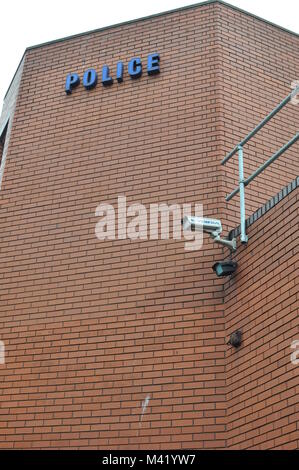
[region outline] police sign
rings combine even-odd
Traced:
[[[141,77],[143,69],[142,61],[138,56],[130,60],[128,64],[128,73],[132,80]],[[98,82],[98,75],[95,69],[91,68],[84,71],[82,83],[85,89],[89,90],[95,87]],[[160,71],[160,57],[158,53],[148,54],[147,61],[147,74],[150,76],[158,74]],[[69,73],[66,78],[65,87],[65,91],[67,94],[71,94],[73,89],[80,84],[80,76],[76,73]],[[108,86],[112,85],[114,80],[107,65],[102,66],[101,82],[103,86]],[[118,62],[116,66],[115,76],[118,83],[122,83],[124,76],[124,62]]]

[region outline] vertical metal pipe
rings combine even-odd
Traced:
[[[241,243],[243,244],[247,244],[248,240],[248,238],[246,234],[245,217],[245,188],[244,179],[243,158],[243,148],[240,144],[238,147],[239,169],[239,181],[240,203],[240,207],[241,229]]]

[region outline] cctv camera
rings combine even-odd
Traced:
[[[219,234],[222,232],[222,226],[220,221],[218,220],[199,217],[185,216],[182,220],[183,229],[185,230],[198,231],[202,231],[210,234],[216,232]]]
[[[214,242],[222,245],[228,247],[232,251],[236,251],[237,246],[236,239],[230,240],[222,239],[220,236],[222,229],[221,221],[214,219],[203,218],[201,217],[184,216],[184,217],[181,221],[184,230],[198,231],[202,231],[209,234],[213,238]]]

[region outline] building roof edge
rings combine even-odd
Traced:
[[[299,38],[299,34],[285,28],[247,11],[240,8],[236,6],[230,4],[222,0],[207,0],[205,1],[185,6],[138,18],[114,24],[68,36],[49,41],[31,46],[26,48],[20,61],[17,68],[4,97],[4,101],[5,99],[24,57],[28,51],[43,47],[65,41],[91,34],[107,30],[116,28],[122,26],[129,25],[138,22],[145,21],[162,16],[172,14],[178,12],[201,7],[212,4],[220,4],[247,15],[285,32],[293,35]]]

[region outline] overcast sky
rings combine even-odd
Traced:
[[[93,0],[53,0],[49,1],[37,0],[8,0],[1,2],[0,15],[0,29],[1,65],[0,84],[0,110],[4,96],[20,60],[26,47],[74,34],[133,19],[188,5],[199,3],[191,0],[116,0],[109,1]],[[230,3],[293,31],[299,33],[299,0],[226,0]]]

